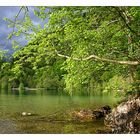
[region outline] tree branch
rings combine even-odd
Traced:
[[[23,8],[23,5],[19,10],[18,14],[16,15],[13,23],[14,23],[13,27],[12,36],[14,34],[16,23],[17,19]]]
[[[73,60],[80,61],[84,61],[94,59],[96,61],[100,61],[113,63],[127,65],[139,65],[140,63],[139,61],[123,61],[115,60],[104,58],[99,57],[95,55],[94,54],[84,58],[79,59],[81,58],[75,58],[65,55],[58,53],[57,49],[56,51],[55,49],[56,54],[59,56],[67,59],[70,58]]]
[[[137,35],[136,31],[135,31],[130,27],[125,18],[124,16],[123,18],[122,11],[118,8],[120,7],[114,7],[123,21],[126,26],[131,32],[136,34]]]
[[[12,21],[13,25],[12,35],[11,33],[12,37],[13,36],[15,31],[16,25],[17,23],[18,25],[17,20],[22,10],[25,8],[25,11],[24,16],[21,22],[23,22],[25,18],[27,12],[29,12],[27,5],[26,7],[22,6],[22,8],[21,6],[17,14],[14,19],[14,21]]]

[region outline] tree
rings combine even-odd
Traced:
[[[57,55],[63,57],[67,58],[66,63],[67,61],[66,70],[69,72],[66,76],[66,86],[69,88],[70,85],[77,86],[77,83],[81,83],[88,82],[87,77],[91,77],[91,75],[96,75],[98,70],[105,69],[109,66],[112,72],[113,66],[117,68],[115,73],[122,73],[123,70],[126,75],[126,71],[130,71],[130,74],[135,82],[138,77],[136,73],[139,69],[139,54],[140,50],[139,45],[139,36],[140,30],[136,30],[138,26],[138,17],[140,16],[138,12],[139,8],[129,7],[67,7],[55,7],[50,14],[50,19],[48,24],[49,26],[48,30],[54,33],[50,36],[54,36],[51,39],[52,46],[55,48]],[[127,64],[125,66],[120,66],[109,63]],[[88,61],[83,61],[77,62],[74,60],[90,60]],[[99,62],[92,61],[90,59],[99,60]],[[110,62],[106,64],[101,62],[101,61]],[[100,76],[103,73],[99,73]],[[108,65],[112,65],[111,67]],[[130,66],[127,65],[130,64]]]
[[[139,19],[140,15],[139,11],[139,7],[39,7],[39,9],[34,11],[36,15],[43,20],[47,18],[49,19],[44,28],[32,34],[32,38],[26,47],[22,50],[15,53],[16,55],[22,54],[19,56],[19,60],[15,60],[15,64],[17,64],[17,61],[22,60],[16,65],[16,67],[20,65],[25,64],[23,67],[28,66],[27,62],[31,64],[31,69],[33,68],[36,73],[42,66],[49,70],[53,68],[54,75],[59,75],[59,80],[63,78],[67,90],[70,91],[79,87],[88,87],[91,81],[101,83],[107,81],[111,78],[116,75],[120,75],[128,77],[131,77],[136,89],[139,90],[140,70],[140,59],[139,36],[140,38]],[[111,74],[107,76],[104,76],[107,72]],[[25,58],[26,64],[22,61]],[[32,50],[36,50],[34,56],[34,51],[33,53]],[[54,70],[55,66],[58,70]]]

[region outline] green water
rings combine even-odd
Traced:
[[[104,129],[106,129],[103,124],[103,120],[100,120],[92,122],[78,122],[74,120],[70,119],[68,114],[73,110],[86,108],[95,109],[105,105],[109,105],[112,106],[116,104],[120,99],[115,97],[111,95],[89,95],[91,96],[83,95],[79,95],[71,96],[71,97],[65,94],[61,94],[56,92],[57,91],[27,91],[20,93],[17,91],[10,92],[4,91],[0,91],[0,133],[44,133],[46,134],[51,133],[55,134],[56,133],[97,133],[97,130]],[[29,112],[35,115],[32,116],[22,116],[21,113],[24,112]]]

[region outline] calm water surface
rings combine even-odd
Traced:
[[[4,91],[0,91],[0,133],[55,133],[96,133],[97,128],[98,129],[105,129],[103,124],[103,120],[101,120],[94,122],[81,122],[69,121],[67,114],[73,110],[79,109],[82,108],[88,108],[95,109],[105,105],[109,105],[112,106],[116,104],[120,99],[115,97],[111,95],[89,95],[91,96],[81,95],[70,96],[63,94],[57,93],[54,91],[27,91],[20,93],[17,91],[10,92]],[[32,116],[26,116],[26,117],[21,115],[22,112],[29,112],[35,115]]]

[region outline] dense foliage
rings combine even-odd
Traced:
[[[64,89],[70,93],[81,91],[95,92],[98,88],[104,92],[102,93],[109,92],[127,92],[140,90],[140,45],[139,47],[140,41],[140,16],[139,7],[37,7],[34,12],[36,16],[43,20],[48,19],[43,29],[39,26],[35,27],[32,22],[24,7],[26,17],[22,23],[22,29],[19,23],[20,21],[14,24],[10,20],[6,19],[11,27],[18,29],[10,34],[10,39],[14,35],[19,36],[24,34],[28,40],[28,44],[22,48],[19,48],[17,43],[13,43],[13,47],[18,48],[15,52],[11,61],[9,62],[1,62],[1,72],[0,74],[1,80],[8,81],[12,87],[33,87],[51,89]],[[32,34],[27,34],[28,31]]]

